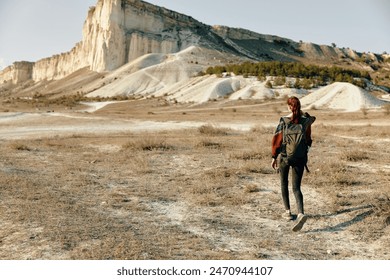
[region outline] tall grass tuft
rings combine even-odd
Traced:
[[[348,150],[342,153],[342,159],[349,161],[356,162],[357,162],[369,159],[368,153],[364,151],[358,150]]]
[[[213,126],[213,125],[208,124],[206,125],[201,125],[203,126],[199,127],[199,131],[202,135],[203,134],[211,136],[221,136],[228,135],[230,129],[226,128],[222,128]]]
[[[32,149],[25,144],[20,142],[14,142],[9,145],[10,148],[14,150],[25,151],[31,151]]]
[[[162,151],[175,149],[174,148],[173,146],[168,144],[164,138],[157,137],[153,136],[148,136],[143,138],[130,141],[123,145],[123,149],[128,150],[126,149],[135,150],[151,151],[158,150],[162,150]]]

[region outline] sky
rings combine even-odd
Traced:
[[[244,28],[258,33],[275,35],[293,40],[328,45],[334,44],[338,47],[350,48],[359,52],[390,53],[390,0],[326,0],[322,1],[308,0],[200,0],[193,1],[185,0],[149,0],[148,2],[190,16],[203,23],[210,25],[222,25],[239,28]],[[94,6],[98,0],[0,0],[0,70],[16,61],[34,61],[71,50],[75,44],[82,40],[82,29],[89,7]]]

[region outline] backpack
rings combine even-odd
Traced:
[[[283,127],[283,131],[282,154],[287,157],[287,161],[294,161],[294,162],[303,160],[307,158],[308,146],[306,140],[306,131],[307,127],[312,123],[309,117],[302,116],[298,123],[292,123],[288,117],[282,117],[284,123]]]

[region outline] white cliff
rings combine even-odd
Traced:
[[[0,72],[0,81],[7,82],[7,81],[11,81],[16,84],[16,83],[20,83],[31,79],[32,78],[31,74],[34,63],[28,62],[22,61],[24,62],[16,62],[10,66],[7,67]]]
[[[123,30],[124,14],[121,10],[121,0],[99,0],[96,6],[90,9],[83,28],[83,39],[69,52],[43,59],[36,62],[33,67],[32,79],[35,81],[45,80],[60,79],[82,68],[87,67],[94,71],[98,72],[115,69],[125,63],[125,31]]]
[[[15,83],[30,79],[35,81],[60,79],[84,67],[88,67],[93,71],[101,72],[114,70],[123,65],[145,54],[152,53],[173,53],[184,49],[191,45],[196,44],[199,40],[199,36],[193,36],[192,32],[186,28],[199,23],[191,18],[138,0],[99,0],[96,6],[90,9],[83,28],[83,39],[71,51],[40,60],[32,64],[29,74],[14,80],[14,76],[23,70],[18,70],[21,64],[17,62],[11,67],[0,72],[1,80],[11,80]]]

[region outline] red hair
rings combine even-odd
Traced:
[[[300,100],[296,97],[295,96],[293,97],[288,98],[287,103],[289,105],[292,112],[292,116],[291,121],[294,123],[298,123],[301,116],[302,115],[301,110],[301,105]]]

